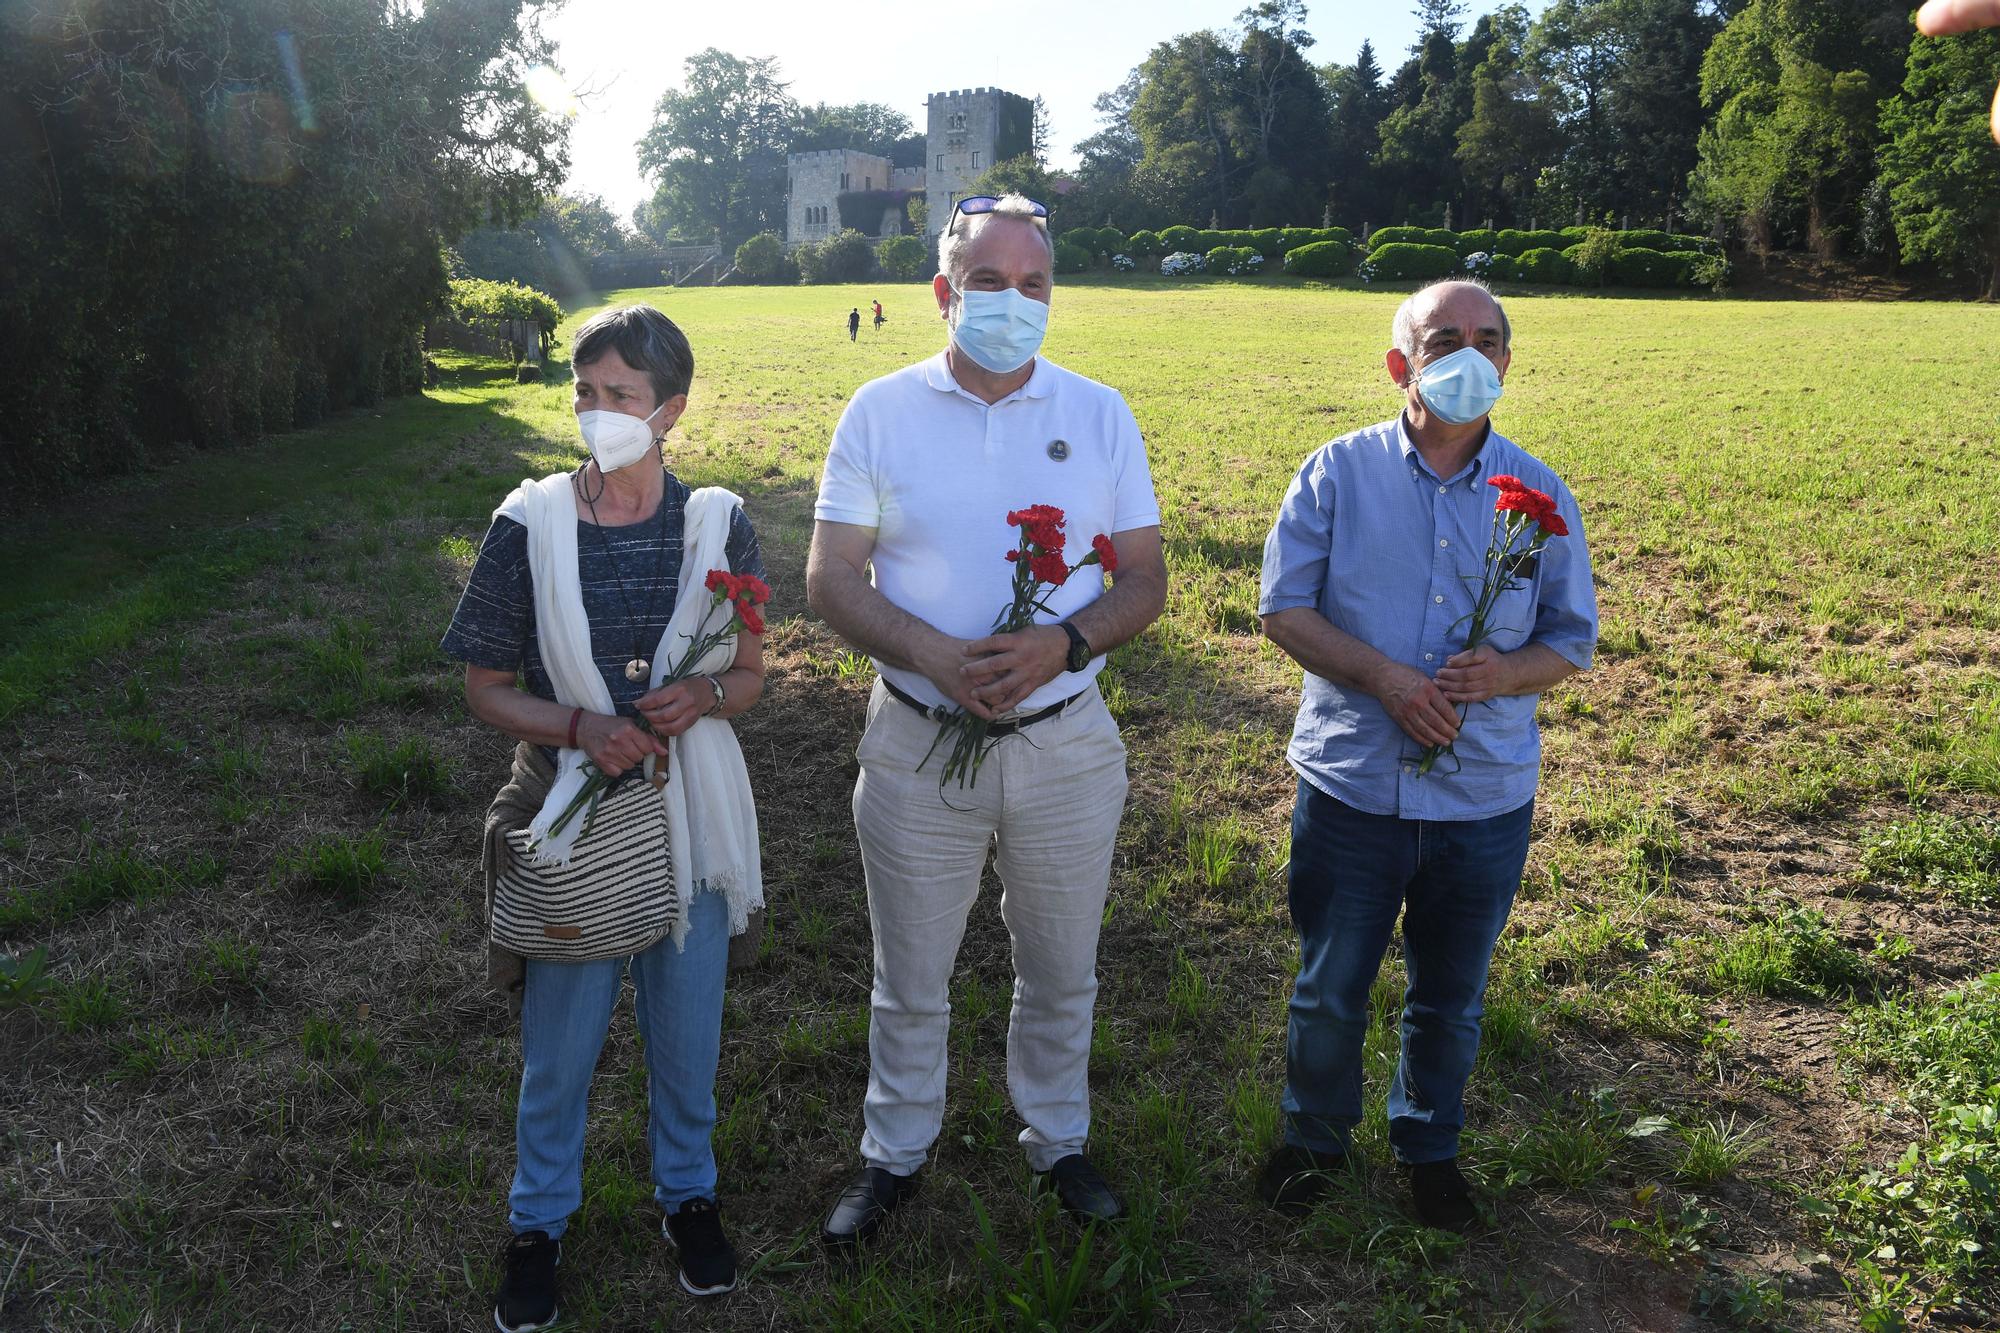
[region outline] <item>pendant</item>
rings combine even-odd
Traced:
[[[646,679],[650,670],[650,663],[642,658],[636,658],[626,664],[624,674],[628,680],[637,683]]]

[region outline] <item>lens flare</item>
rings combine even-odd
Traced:
[[[529,69],[524,80],[524,88],[530,99],[548,114],[568,119],[576,117],[580,110],[580,104],[562,75],[551,66],[538,64]]]

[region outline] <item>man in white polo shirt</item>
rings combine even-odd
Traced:
[[[1083,1154],[1089,1121],[1087,1070],[1096,987],[1095,953],[1126,784],[1123,745],[1094,683],[1106,652],[1139,634],[1163,610],[1166,586],[1157,504],[1138,426],[1120,394],[1037,356],[1050,310],[1053,253],[1044,206],[1019,196],[959,200],[943,238],[934,292],[951,337],[939,355],[860,387],[839,422],[823,474],[807,576],[809,603],[836,631],[872,656],[881,675],[870,702],[853,805],[866,876],[875,958],[862,1169],[834,1204],[822,1237],[836,1251],[864,1242],[911,1189],[943,1122],[950,976],[990,846],[995,848],[1016,973],[1007,1052],[1008,1084],[1031,1167],[1074,1217],[1107,1221],[1122,1214],[1122,1202]],[[1018,634],[988,633],[1013,593],[1009,552],[1022,541],[1007,515],[1034,504],[1063,509],[1071,552],[1108,533],[1117,570],[1108,589],[1099,564],[1085,565],[1045,599],[1052,613]],[[948,709],[991,721],[999,739],[969,786],[939,778],[950,740],[927,757]]]

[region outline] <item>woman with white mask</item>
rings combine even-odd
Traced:
[[[749,606],[732,651],[719,644],[703,674],[663,684],[669,660],[686,651],[682,628],[717,604],[704,578],[712,568],[762,581],[758,540],[736,497],[718,487],[693,491],[664,465],[662,443],[685,410],[694,364],[685,335],[659,311],[637,304],[597,314],[574,336],[574,411],[588,459],[573,470],[523,483],[496,512],[442,648],[465,664],[465,695],[472,714],[517,741],[512,777],[488,813],[485,846],[489,913],[497,879],[522,860],[521,829],[546,831],[549,811],[593,771],[621,783],[648,780],[697,832],[673,852],[660,892],[672,897],[668,933],[626,957],[526,957],[489,942],[489,978],[519,1008],[523,1061],[507,1246],[493,1320],[504,1333],[540,1329],[559,1318],[556,1277],[563,1233],[580,1200],[588,1086],[626,973],[631,973],[648,1074],[653,1186],[688,1294],[715,1297],[736,1286],[736,1256],[721,1228],[712,1140],[723,993],[730,941],[762,904],[755,817],[735,738],[721,722],[754,706],[763,690],[762,618]],[[579,860],[590,856],[590,832],[569,835]]]

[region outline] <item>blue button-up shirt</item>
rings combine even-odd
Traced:
[[[1463,646],[1492,529],[1496,492],[1485,483],[1492,476],[1509,474],[1554,497],[1570,535],[1550,539],[1532,572],[1496,602],[1487,642],[1501,652],[1540,642],[1580,668],[1591,666],[1597,634],[1596,602],[1582,522],[1572,494],[1548,467],[1492,430],[1471,462],[1451,478],[1437,477],[1414,447],[1400,417],[1330,442],[1308,458],[1289,488],[1264,548],[1259,614],[1311,606],[1337,628],[1431,677]],[[1535,718],[1537,695],[1501,697],[1471,707],[1450,756],[1419,777],[1416,770],[1424,748],[1399,728],[1376,697],[1308,672],[1287,758],[1302,777],[1327,794],[1365,812],[1413,819],[1472,820],[1512,811],[1533,797],[1539,775],[1540,743]]]

